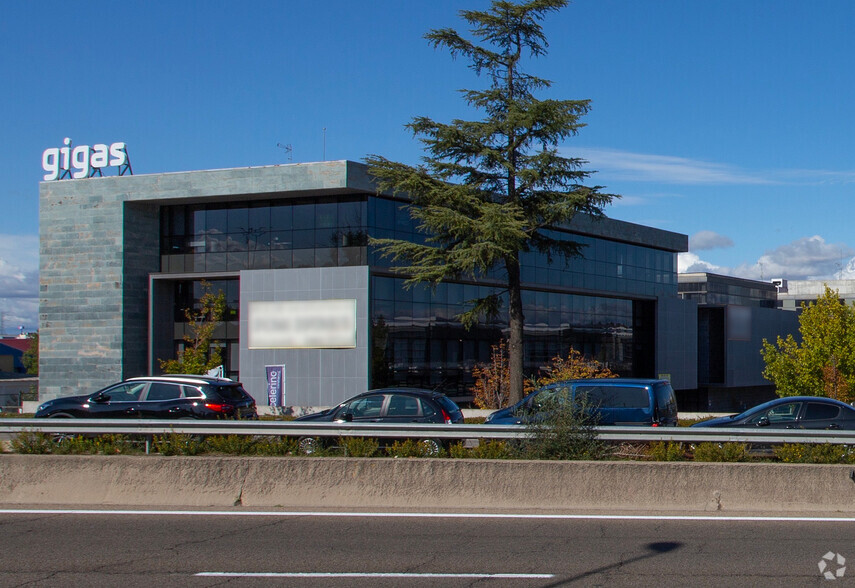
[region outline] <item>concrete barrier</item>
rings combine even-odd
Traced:
[[[32,456],[8,454],[0,456],[0,504],[21,505],[226,507],[235,506],[294,509],[339,508],[376,509],[454,509],[573,510],[577,509],[708,512],[713,511],[815,512],[855,514],[855,485],[852,466],[784,464],[757,464],[521,461],[429,459],[389,459],[96,456]]]

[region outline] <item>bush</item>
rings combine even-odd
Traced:
[[[51,435],[38,431],[22,431],[15,436],[11,441],[11,447],[13,452],[23,454],[51,454],[55,444]]]
[[[433,454],[433,449],[424,441],[413,439],[407,439],[403,441],[395,441],[392,445],[387,448],[387,454],[391,457],[401,458],[422,457],[438,457],[442,456],[446,453],[442,450],[437,454]]]
[[[507,442],[498,440],[490,440],[485,442],[481,442],[478,446],[471,448],[467,448],[461,441],[450,446],[448,452],[450,457],[455,458],[488,459],[510,459],[515,457],[515,453],[510,447]]]
[[[609,446],[599,439],[595,428],[597,423],[589,408],[558,399],[551,399],[540,405],[537,415],[533,414],[527,426],[530,437],[521,443],[520,457],[531,459],[580,460],[602,459],[609,454]]]
[[[379,455],[379,443],[376,439],[357,437],[342,437],[338,439],[338,444],[344,456],[349,457],[373,457]]]
[[[658,441],[660,442],[651,443],[649,449],[649,458],[654,461],[682,461],[686,459],[686,451],[683,443]]]
[[[739,462],[748,461],[749,457],[748,445],[741,443],[727,443],[721,444],[706,442],[697,445],[694,450],[694,460],[704,462]]]
[[[855,454],[851,447],[843,445],[827,444],[784,444],[775,448],[774,456],[784,463],[789,463],[846,464],[855,463]]]
[[[277,456],[298,455],[298,445],[297,440],[293,438],[274,436],[269,437],[261,437],[256,439],[255,450],[257,455],[266,456]]]
[[[231,455],[251,455],[256,453],[256,441],[252,436],[246,435],[236,435],[215,435],[207,437],[204,442],[204,450],[211,453]]]
[[[188,456],[194,456],[203,453],[205,449],[205,441],[198,436],[186,434],[169,433],[164,435],[154,436],[152,444],[152,450],[166,456],[173,456],[177,455]]]

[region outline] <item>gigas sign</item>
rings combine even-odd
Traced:
[[[101,169],[112,165],[118,168],[118,175],[132,172],[125,142],[117,142],[110,145],[102,144],[72,146],[70,138],[64,138],[64,147],[47,149],[43,152],[42,161],[45,173],[44,180],[49,181],[71,177],[77,179],[98,176],[102,175]]]

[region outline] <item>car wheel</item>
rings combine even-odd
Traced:
[[[299,438],[298,445],[298,450],[300,455],[305,455],[310,456],[318,452],[321,447],[320,441],[316,438],[307,437]]]
[[[73,439],[77,436],[75,434],[63,433],[52,433],[51,437],[54,442],[60,443],[64,441]],[[70,419],[75,417],[67,413],[60,412],[52,414],[47,418],[66,419]]]
[[[427,457],[435,457],[439,455],[442,448],[440,442],[434,439],[423,439],[418,442],[423,448],[424,455]]]

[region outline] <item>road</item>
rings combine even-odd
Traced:
[[[410,588],[441,586],[553,587],[558,586],[855,586],[855,519],[818,520],[809,518],[786,520],[671,517],[534,516],[530,515],[364,513],[253,513],[237,510],[222,512],[93,512],[0,511],[0,586],[284,586],[406,586]],[[853,558],[851,571],[841,569],[837,559],[822,560],[830,552]],[[832,584],[820,574],[819,562],[826,561],[825,571],[836,575]]]

